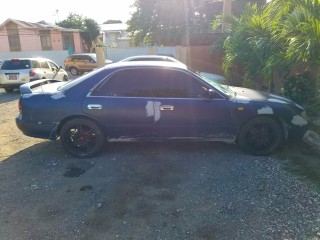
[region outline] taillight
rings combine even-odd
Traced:
[[[32,77],[37,73],[32,69],[29,71],[29,76]]]
[[[20,113],[22,113],[22,108],[21,99],[19,99],[18,104],[18,108]]]

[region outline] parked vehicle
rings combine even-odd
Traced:
[[[209,79],[205,79],[176,63],[164,62],[128,62],[114,63],[98,69],[67,83],[41,80],[25,84],[20,87],[21,96],[19,102],[20,113],[16,120],[17,127],[27,136],[49,139],[55,139],[59,138],[64,149],[71,154],[81,158],[94,156],[102,149],[107,141],[135,141],[139,140],[148,141],[158,140],[162,141],[179,140],[218,141],[230,143],[238,143],[241,148],[250,153],[260,155],[270,154],[289,139],[300,139],[307,129],[308,125],[304,109],[295,103],[285,98],[264,92],[243,88],[231,87],[219,84]]]
[[[63,81],[68,81],[68,74],[61,66],[59,67],[56,63],[49,59],[43,58],[15,58],[13,59],[4,60],[1,66],[0,71],[0,87],[5,89],[6,92],[11,92],[15,89],[19,88],[23,84],[32,81],[40,79],[55,79]]]
[[[66,71],[70,71],[70,73],[74,76],[80,75],[84,73],[85,72],[89,72],[97,68],[97,61],[96,54],[94,53],[84,53],[82,54],[74,54],[67,57],[64,62],[64,66]],[[112,63],[112,61],[107,59],[105,61],[106,65]]]
[[[119,62],[139,61],[162,61],[173,62],[178,63],[185,67],[187,67],[185,64],[179,61],[173,57],[168,56],[164,55],[139,55],[135,56],[132,56],[124,59]],[[227,84],[227,79],[223,76],[211,73],[198,71],[194,71],[202,77],[204,77],[219,83],[222,84]]]

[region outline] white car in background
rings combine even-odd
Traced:
[[[4,88],[7,93],[11,92],[15,89],[18,89],[21,85],[31,81],[42,79],[52,79],[64,81],[68,81],[68,75],[66,71],[62,67],[57,65],[56,63],[49,59],[43,58],[16,58],[12,59],[4,60],[0,68],[0,88]]]
[[[133,56],[120,60],[119,62],[139,61],[165,61],[178,63],[182,65],[186,68],[188,68],[185,64],[179,61],[173,57],[168,56],[164,55],[136,55],[138,56]],[[211,73],[198,71],[197,70],[193,70],[193,72],[195,72],[202,77],[205,78],[212,80],[221,84],[227,84],[227,79],[223,76]]]

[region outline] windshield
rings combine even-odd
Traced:
[[[237,94],[226,85],[221,84],[217,82],[209,77],[201,74],[200,73],[199,71],[192,71],[203,80],[218,90],[227,95],[231,97],[233,97]]]

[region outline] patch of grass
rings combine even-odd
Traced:
[[[285,162],[285,166],[287,170],[301,176],[305,177],[315,184],[315,185],[320,193],[320,153],[315,150],[311,148],[306,144],[300,142],[296,144],[289,144],[276,154],[278,158]]]

